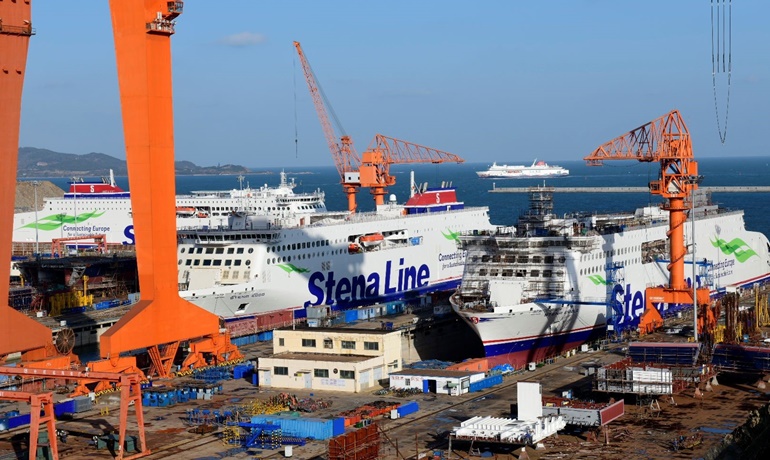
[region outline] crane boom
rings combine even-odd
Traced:
[[[362,187],[368,187],[375,199],[376,206],[384,204],[385,187],[395,185],[396,178],[388,173],[391,164],[431,163],[436,164],[450,162],[463,163],[464,159],[454,154],[409,142],[377,134],[367,149],[362,155],[360,171],[360,182]]]
[[[356,207],[355,196],[359,187],[357,176],[361,161],[353,146],[352,139],[346,135],[342,135],[338,143],[323,100],[323,95],[317,82],[313,71],[298,41],[293,41],[294,45],[297,51],[310,93],[314,103],[327,143],[348,198],[349,212],[355,212]]]
[[[697,299],[693,299],[693,293],[689,290],[684,277],[684,258],[687,252],[684,240],[684,227],[686,216],[685,198],[692,195],[698,186],[697,162],[694,160],[690,135],[679,110],[673,110],[667,114],[641,126],[600,146],[584,159],[589,166],[601,165],[606,160],[626,160],[630,159],[646,162],[658,161],[661,167],[659,180],[649,183],[651,193],[662,196],[667,202],[662,209],[669,211],[669,229],[667,233],[670,248],[669,277],[669,285],[663,288],[648,288],[646,292],[648,311],[654,316],[657,311],[651,304],[656,303],[690,303],[709,304],[709,288],[697,289]],[[655,328],[662,324],[659,313],[651,323],[649,329]]]

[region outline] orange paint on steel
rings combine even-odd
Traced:
[[[128,1],[110,0],[120,91],[130,190],[131,194],[141,301],[101,337],[100,351],[103,358],[115,357],[122,352],[164,345],[219,333],[219,317],[182,299],[178,296],[174,152],[170,35],[174,33],[174,20],[181,11],[182,3],[163,0]],[[170,363],[165,361],[162,366],[167,373]]]
[[[669,229],[667,233],[670,248],[669,285],[663,288],[646,288],[647,309],[654,308],[652,303],[697,303],[701,305],[709,304],[709,288],[699,288],[696,293],[697,299],[693,299],[692,291],[686,284],[684,274],[684,259],[686,252],[684,237],[684,227],[687,209],[685,205],[685,198],[690,197],[698,186],[698,172],[697,163],[694,159],[690,134],[679,111],[673,110],[667,114],[641,126],[600,146],[584,159],[591,166],[601,165],[605,160],[635,160],[643,162],[651,162],[656,161],[660,163],[660,179],[649,183],[650,193],[662,196],[668,202],[661,207],[669,212]],[[662,325],[662,318],[652,312],[643,324],[649,329]]]
[[[45,326],[8,306],[8,302],[14,209],[19,140],[19,133],[22,91],[25,73],[29,39],[34,32],[31,26],[31,9],[29,1],[0,1],[0,156],[4,165],[0,170],[0,243],[0,363],[5,355],[16,352],[39,351],[52,343],[52,332]],[[37,354],[41,356],[47,355],[44,351]]]
[[[52,369],[22,369],[15,367],[8,367],[0,366],[0,375],[9,375],[23,377],[33,377],[84,381],[85,379],[101,381],[105,383],[119,384],[120,388],[119,446],[125,446],[129,410],[132,406],[136,419],[137,431],[139,440],[138,453],[130,456],[125,456],[123,448],[116,448],[116,460],[130,460],[150,455],[151,451],[147,448],[144,427],[141,388],[141,382],[143,377],[136,373],[122,373]],[[36,449],[30,449],[31,455],[36,453]],[[49,404],[52,412],[54,404]],[[2,392],[0,392],[0,399],[2,399]],[[49,431],[49,438],[53,437]],[[36,436],[30,439],[37,439]]]
[[[299,57],[310,93],[329,148],[348,200],[348,209],[351,213],[356,211],[356,196],[359,186],[358,181],[349,175],[358,173],[361,161],[354,148],[352,139],[346,135],[341,135],[339,144],[325,107],[322,92],[316,81],[315,75],[298,41],[293,41],[294,45]]]
[[[53,460],[59,460],[58,447],[58,437],[56,433],[56,426],[54,414],[53,392],[36,394],[34,393],[11,391],[0,391],[0,400],[20,402],[27,402],[30,406],[29,440],[28,443],[28,460],[37,460],[37,446],[40,429],[44,426],[48,434],[48,445],[50,449],[50,453]]]

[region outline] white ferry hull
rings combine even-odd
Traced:
[[[644,259],[643,247],[651,248],[651,242],[661,242],[664,250],[668,221],[661,219],[648,225],[603,235],[579,237],[589,251],[581,251],[562,246],[549,249],[555,261],[564,260],[559,269],[554,268],[554,276],[564,289],[556,295],[544,296],[537,301],[520,303],[516,294],[521,292],[515,281],[494,283],[487,289],[513,293],[509,296],[498,296],[492,308],[487,304],[476,308],[462,301],[458,292],[452,298],[453,309],[473,328],[482,341],[486,355],[493,365],[507,363],[519,368],[531,362],[558,355],[592,339],[604,336],[607,329],[620,330],[636,329],[645,307],[645,288],[653,286],[665,286],[668,282],[667,255],[656,260]],[[744,230],[743,212],[715,213],[697,218],[695,231],[697,271],[703,273],[705,267],[712,282],[712,295],[719,295],[727,289],[744,288],[770,279],[770,245],[764,234]],[[692,305],[671,305],[659,304],[658,308],[663,316],[669,316]],[[692,279],[692,254],[687,255],[685,273],[688,284]],[[686,239],[691,242],[691,223],[685,225]],[[467,266],[463,284],[471,281]],[[696,274],[696,285],[702,285],[701,274]],[[479,257],[470,248],[467,258]],[[608,271],[607,265],[618,267]]]

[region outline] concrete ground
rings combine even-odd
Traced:
[[[502,385],[485,392],[459,396],[427,395],[405,398],[367,393],[349,395],[337,392],[298,390],[291,392],[299,398],[309,397],[331,401],[334,405],[308,415],[312,417],[333,417],[344,411],[378,400],[400,403],[415,399],[420,405],[420,412],[400,419],[378,418],[382,433],[379,458],[400,459],[423,457],[431,458],[438,449],[454,458],[469,458],[472,451],[497,458],[520,458],[521,446],[489,445],[453,441],[450,454],[448,433],[463,420],[476,415],[510,417],[516,402],[516,382],[521,380],[542,382],[544,396],[560,396],[564,390],[572,390],[575,397],[602,402],[609,400],[609,395],[592,392],[593,376],[584,375],[584,363],[605,365],[623,358],[623,343],[606,350],[576,354],[568,358],[560,357],[534,371],[507,376]],[[701,458],[711,446],[718,444],[725,434],[744,422],[749,411],[767,403],[770,398],[764,390],[757,390],[753,380],[739,381],[720,376],[720,385],[696,398],[693,389],[674,397],[673,401],[659,400],[659,408],[651,408],[648,402],[626,397],[626,413],[622,419],[611,424],[606,445],[602,433],[570,432],[546,439],[542,450],[526,448],[530,459],[659,458]],[[196,434],[188,421],[188,410],[195,408],[215,410],[224,409],[253,400],[267,400],[281,391],[256,388],[245,380],[230,380],[223,383],[223,392],[209,400],[195,400],[169,408],[145,407],[145,428],[152,459],[244,459],[285,457],[284,450],[241,449],[224,445],[220,439],[221,427],[204,434]],[[68,459],[112,458],[108,450],[97,450],[92,444],[93,436],[116,431],[118,427],[117,394],[108,394],[100,397],[94,409],[71,420],[57,422],[57,429],[69,432],[66,443],[59,442],[60,457]],[[21,450],[24,431],[15,430],[0,435],[0,460]],[[326,442],[314,442],[292,448],[292,456],[299,459],[326,458]],[[704,441],[691,449],[674,451],[672,441],[680,435],[689,436],[699,429]],[[271,344],[261,343],[244,348],[249,360],[271,352]],[[129,434],[136,434],[135,425],[129,424]]]

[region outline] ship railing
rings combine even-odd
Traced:
[[[36,30],[29,24],[22,26],[16,26],[4,25],[0,17],[0,34],[14,35],[27,36],[36,35]]]

